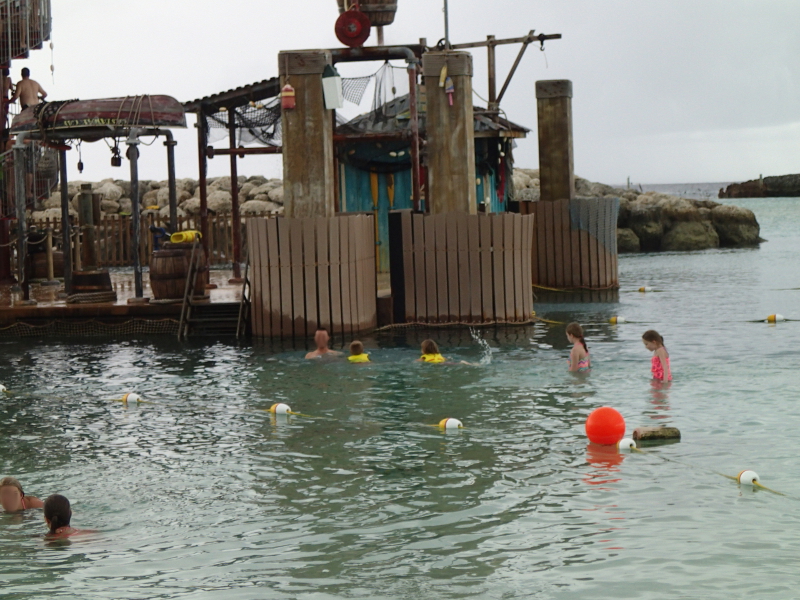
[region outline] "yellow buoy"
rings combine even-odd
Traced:
[[[769,323],[785,322],[786,318],[783,316],[779,314],[772,314],[767,317],[766,320]]]
[[[458,429],[463,428],[463,424],[460,420],[453,418],[446,418],[441,420],[438,424],[439,428],[447,430],[448,429]]]
[[[624,317],[614,316],[609,319],[609,323],[612,324],[622,324],[627,322],[625,318]]]
[[[195,230],[188,230],[172,233],[170,237],[170,242],[175,244],[184,243],[192,243],[196,240],[201,238],[200,232]]]
[[[638,291],[642,293],[648,292],[652,292],[653,290],[653,288],[649,286],[643,286],[639,288]]]

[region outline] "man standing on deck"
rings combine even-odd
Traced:
[[[327,347],[330,339],[327,329],[321,328],[316,331],[314,339],[317,349],[306,354],[305,358],[308,359],[319,358],[323,356],[337,356],[343,354],[340,352],[331,350]]]
[[[47,94],[37,81],[30,79],[30,70],[26,67],[21,70],[22,80],[17,83],[15,91],[9,102],[14,102],[18,97],[20,100],[20,105],[23,110],[31,106],[35,106],[46,98]]]

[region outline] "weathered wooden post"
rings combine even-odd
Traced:
[[[539,148],[541,201],[532,203],[536,223],[532,267],[532,283],[543,288],[603,290],[618,288],[616,229],[619,202],[618,198],[592,197],[576,197],[575,190],[572,120],[572,83],[568,80],[536,81]]]
[[[81,184],[81,192],[79,200],[79,214],[80,228],[82,232],[80,253],[81,257],[81,264],[84,270],[91,271],[96,270],[98,265],[96,247],[96,234],[94,218],[94,202],[91,182],[86,184]]]
[[[570,200],[575,196],[574,175],[574,161],[572,127],[572,82],[568,80],[548,80],[536,82],[538,124],[541,201]]]
[[[284,51],[279,54],[279,70],[282,87],[289,85],[294,88],[296,107],[282,109],[282,125],[285,217],[290,218],[314,217],[319,216],[330,217],[334,216],[334,189],[333,122],[329,112],[325,107],[322,83],[322,74],[325,66],[331,64],[331,52],[326,50]]]
[[[428,164],[428,211],[433,214],[454,212],[472,214],[477,214],[472,85],[472,57],[468,52],[428,52],[423,57],[423,74],[427,96],[427,112],[426,121]],[[440,88],[440,79],[446,66],[447,85],[452,82],[452,90],[445,85]]]

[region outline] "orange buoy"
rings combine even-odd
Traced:
[[[587,436],[591,442],[603,445],[615,445],[624,437],[625,431],[625,421],[622,415],[615,409],[607,406],[603,406],[592,411],[586,421],[585,428]]]

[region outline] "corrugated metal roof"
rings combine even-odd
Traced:
[[[233,108],[246,105],[251,101],[258,101],[277,96],[280,92],[280,81],[278,77],[273,78],[240,87],[183,103],[186,112],[197,112],[203,107],[208,107],[215,113],[220,107]]]
[[[408,94],[387,102],[380,108],[369,113],[359,116],[336,128],[338,134],[358,134],[399,133],[409,128],[410,111]],[[474,107],[475,132],[510,131],[528,134],[529,129],[495,115],[493,120],[485,109],[478,107]],[[420,132],[424,132],[426,123],[425,113],[419,113],[419,126]]]

